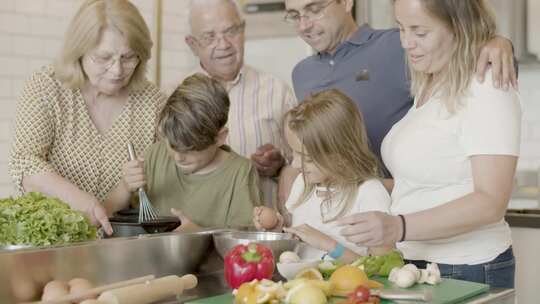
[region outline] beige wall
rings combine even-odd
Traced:
[[[16,107],[16,97],[20,92],[25,80],[33,70],[49,62],[59,49],[62,37],[68,21],[68,16],[72,15],[78,5],[78,1],[64,0],[53,1],[37,0],[1,0],[0,5],[0,146],[0,197],[4,197],[11,193],[11,187],[9,177],[7,173],[7,163],[9,152],[11,127]]]

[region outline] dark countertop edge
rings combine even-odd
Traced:
[[[505,216],[505,219],[508,223],[510,227],[531,228],[540,228],[540,210],[536,209],[532,210],[522,209],[508,209]]]

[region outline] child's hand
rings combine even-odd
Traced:
[[[277,227],[279,223],[279,218],[275,210],[268,207],[260,206],[253,209],[253,222],[257,230],[271,230]]]
[[[298,237],[303,241],[307,243],[313,247],[320,249],[324,251],[332,251],[335,246],[337,242],[333,239],[327,235],[314,228],[307,224],[304,224],[299,226],[287,228],[284,228],[285,232],[291,233]]]
[[[171,212],[174,216],[178,217],[181,222],[180,226],[173,231],[178,232],[191,232],[199,230],[203,228],[194,223],[186,216],[185,216],[181,210],[173,208],[171,208]]]
[[[269,143],[262,146],[258,147],[256,152],[250,156],[253,161],[260,175],[263,176],[272,177],[276,175],[281,167],[284,165],[285,161],[284,157],[282,156],[281,151],[272,145]]]
[[[123,169],[123,178],[122,180],[127,189],[132,192],[136,191],[139,187],[143,187],[146,184],[144,172],[144,159],[140,157],[138,159],[130,161],[124,164]]]

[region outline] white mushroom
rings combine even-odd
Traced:
[[[434,285],[441,282],[441,276],[440,271],[437,264],[435,263],[428,263],[426,269],[427,273],[428,271],[428,276],[426,280],[426,283],[433,285]]]
[[[397,278],[397,275],[400,270],[400,268],[398,267],[396,267],[392,269],[389,274],[388,280],[391,282],[395,282]]]
[[[430,277],[429,275],[426,281],[426,283],[431,285],[435,285],[441,282],[441,278],[436,276],[431,275]]]
[[[422,284],[427,282],[427,279],[429,275],[429,272],[425,269],[420,269],[420,279],[418,281],[419,284]]]
[[[411,264],[407,264],[403,266],[402,269],[406,269],[409,270],[415,274],[415,280],[418,281],[420,280],[421,274],[419,270],[416,266],[417,265]]]
[[[435,263],[428,263],[426,269],[429,273],[430,275],[434,275],[439,277],[441,276],[440,271],[437,264]]]
[[[408,269],[402,269],[404,268],[400,269],[396,275],[396,279],[395,284],[400,287],[403,288],[407,288],[413,286],[416,282],[416,274],[411,271]]]
[[[282,263],[295,263],[300,261],[300,257],[295,252],[289,251],[285,251],[280,255],[279,260],[279,262]]]

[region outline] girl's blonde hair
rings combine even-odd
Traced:
[[[371,152],[363,119],[356,106],[346,95],[335,89],[331,89],[312,95],[287,113],[285,117],[285,123],[289,130],[296,135],[303,145],[302,155],[307,154],[309,157],[327,178],[325,183],[327,187],[335,189],[341,199],[339,202],[332,202],[333,216],[325,221],[333,221],[351,207],[355,199],[359,185],[367,180],[379,177],[379,167],[377,157]],[[308,197],[314,193],[316,185],[305,182],[304,192],[292,208],[294,208],[306,201]],[[302,167],[304,162],[302,157]]]
[[[411,91],[414,96],[425,97],[427,85],[434,85],[431,92],[439,91],[443,97],[443,101],[450,113],[454,113],[459,105],[458,102],[466,93],[474,74],[477,64],[481,49],[487,42],[493,38],[496,32],[496,23],[492,8],[483,0],[421,0],[425,9],[435,18],[444,23],[454,36],[455,44],[451,58],[436,83],[431,83],[433,79],[431,74],[415,71],[409,66],[411,77]]]
[[[126,0],[86,0],[79,9],[68,27],[60,56],[54,64],[55,75],[69,88],[81,88],[86,81],[86,76],[81,63],[81,58],[97,46],[105,27],[113,27],[121,32],[126,38],[130,47],[137,55],[140,61],[133,73],[129,86],[135,89],[140,88],[144,85],[147,62],[151,56],[152,41],[149,29],[139,11],[133,4]]]

